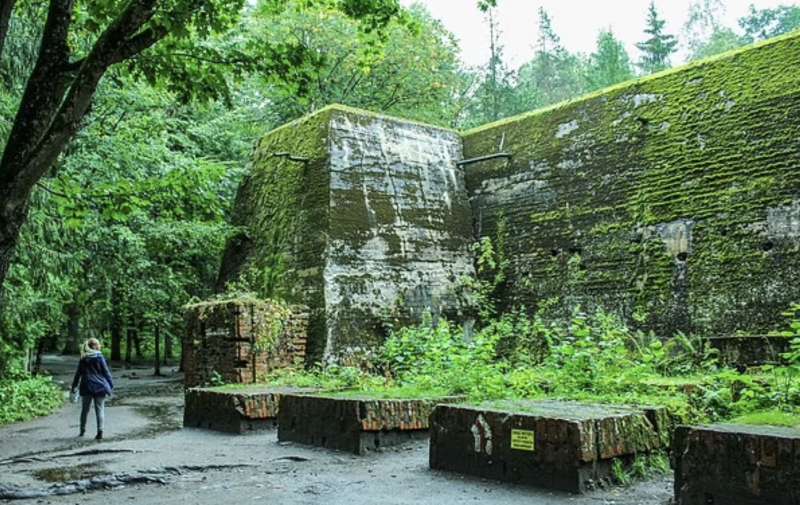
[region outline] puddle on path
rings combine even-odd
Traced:
[[[93,478],[107,473],[103,466],[96,463],[88,463],[78,465],[63,467],[54,467],[35,470],[31,472],[34,477],[39,480],[50,483],[60,483],[73,481]]]

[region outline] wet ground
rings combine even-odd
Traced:
[[[94,421],[91,415],[86,439],[77,439],[79,406],[69,403],[58,413],[48,417],[0,428],[0,495],[30,496],[18,503],[86,504],[129,503],[156,504],[186,503],[208,505],[259,503],[348,505],[363,504],[499,504],[553,505],[572,504],[665,505],[671,496],[671,480],[661,479],[641,483],[629,488],[616,488],[578,497],[431,471],[427,463],[427,442],[414,442],[397,449],[362,457],[277,442],[275,430],[242,436],[181,428],[182,400],[181,376],[173,372],[162,378],[152,378],[150,369],[115,370],[117,393],[107,410],[106,439],[99,443],[92,439]],[[52,356],[46,360],[46,366],[62,380],[69,380],[76,359]]]

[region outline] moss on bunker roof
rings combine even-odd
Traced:
[[[422,122],[389,115],[336,103],[324,107],[278,127],[266,133],[264,136],[269,136],[286,128],[298,126],[323,116],[337,112],[345,113],[373,119],[390,121],[416,125],[425,128],[456,133],[460,133],[457,130]]]
[[[720,61],[732,59],[742,54],[772,46],[790,39],[800,39],[800,29],[793,32],[753,44],[734,49],[680,66],[642,77],[629,80],[583,95],[538,109],[502,119],[461,132],[461,136],[465,137],[504,125],[522,121],[529,118],[545,114],[552,111],[590,101],[603,96],[634,89],[643,84],[672,75],[687,72],[691,70],[708,66]]]

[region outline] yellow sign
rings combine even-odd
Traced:
[[[512,429],[511,434],[511,448],[518,450],[531,452],[535,452],[535,435],[534,431]]]

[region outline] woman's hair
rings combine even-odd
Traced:
[[[101,346],[100,341],[95,338],[90,338],[84,343],[83,350],[82,354],[85,355],[100,350]]]

